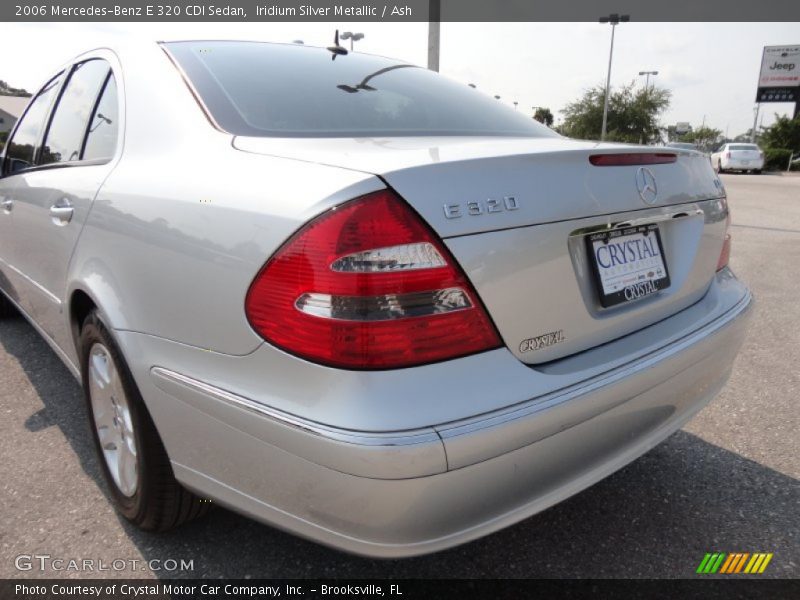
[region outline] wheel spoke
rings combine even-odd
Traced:
[[[137,449],[134,437],[132,432],[128,433],[126,432],[124,436],[123,441],[129,453],[135,458],[137,457]]]
[[[100,389],[104,389],[110,381],[109,369],[112,368],[109,362],[109,357],[104,348],[103,350],[92,352],[90,367],[90,374],[93,380]]]
[[[111,388],[117,411],[117,415],[121,426],[127,437],[133,437],[133,426],[131,413],[118,371],[114,369],[112,374],[111,383]]]
[[[105,449],[114,449],[109,446],[111,445],[116,445],[118,441],[118,436],[112,425],[97,426],[97,432],[101,447]]]
[[[106,405],[100,402],[96,402],[93,398],[92,405],[96,427],[98,430],[113,428],[113,411],[109,409]]]
[[[132,495],[136,487],[136,458],[130,451],[126,443],[122,443],[119,448],[118,472],[119,478],[119,486],[122,492],[127,495]]]

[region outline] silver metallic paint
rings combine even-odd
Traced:
[[[653,165],[660,197],[653,209],[642,209],[632,171],[588,167],[589,152],[627,152],[630,147],[557,139],[530,140],[425,138],[333,140],[233,138],[213,127],[174,66],[157,45],[148,44],[83,54],[109,58],[121,93],[122,136],[115,161],[88,176],[103,182],[97,191],[80,171],[92,166],[38,170],[41,187],[68,192],[76,211],[67,226],[55,225],[46,209],[32,227],[46,237],[70,230],[72,250],[38,255],[40,260],[64,271],[56,283],[36,282],[52,294],[50,310],[31,286],[37,275],[10,263],[18,205],[0,218],[0,289],[15,301],[78,378],[77,355],[68,311],[76,291],[91,297],[125,357],[181,481],[199,493],[252,516],[350,551],[384,557],[435,551],[499,529],[563,499],[616,470],[680,427],[724,384],[745,331],[750,304],[748,291],[727,269],[713,275],[723,229],[718,187],[707,161],[682,152],[676,165]],[[351,198],[384,188],[388,181],[444,238],[486,303],[510,347],[441,363],[390,371],[345,371],[309,363],[264,343],[246,321],[243,306],[248,285],[269,256],[307,220]],[[592,304],[577,230],[641,218],[658,219],[680,212],[682,216],[663,225],[670,247],[668,258],[678,284],[660,303],[649,301],[604,312]],[[477,218],[446,219],[442,204],[508,195],[516,197],[519,209]],[[543,364],[525,365],[517,355],[519,339],[563,327],[576,325]],[[562,305],[534,292],[544,276],[553,291],[568,292]],[[13,200],[20,177],[0,178],[0,197]]]
[[[614,223],[658,222],[672,284],[669,288],[647,299],[606,309],[600,306],[583,235],[586,230],[608,227],[608,219],[600,216],[448,239],[446,244],[470,278],[495,322],[506,344],[521,361],[532,364],[554,360],[617,338],[653,323],[693,304],[706,293],[722,247],[725,228],[724,216],[717,208],[718,200],[639,210],[614,215]],[[566,341],[534,352],[520,352],[520,342],[531,337],[563,329]]]
[[[686,344],[678,343],[655,361],[630,370],[626,377],[597,390],[589,386],[583,397],[579,391],[536,426],[555,428],[552,434],[514,450],[527,423],[513,419],[498,427],[474,428],[462,437],[445,437],[451,469],[445,473],[424,477],[390,480],[352,476],[310,461],[251,436],[245,436],[201,411],[187,409],[183,415],[186,426],[202,435],[204,463],[174,464],[176,474],[185,485],[213,496],[217,502],[289,531],[345,550],[370,556],[403,557],[438,551],[496,531],[536,513],[580,491],[632,461],[678,429],[717,394],[728,378],[752,311],[748,295],[722,322]],[[579,419],[575,413],[589,407],[596,396],[605,402],[608,410],[587,412]],[[474,450],[489,442],[494,452],[477,457]],[[227,471],[233,463],[239,466],[235,484]]]

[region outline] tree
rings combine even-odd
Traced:
[[[721,130],[716,129],[704,126],[702,126],[681,136],[680,141],[693,143],[701,149],[707,151],[714,150],[713,146],[715,146],[722,134]]]
[[[658,123],[658,118],[670,105],[671,91],[661,88],[635,89],[635,82],[611,92],[609,103],[606,140],[633,143],[646,143],[661,140],[661,133]],[[562,111],[565,116],[563,131],[570,137],[593,140],[599,140],[601,132],[605,90],[601,84],[585,91],[581,98],[570,104]]]
[[[766,148],[779,148],[788,149],[796,152],[800,152],[800,117],[792,119],[785,116],[778,116],[776,113],[776,121],[769,127],[764,129],[760,139],[761,144]]]
[[[537,107],[532,119],[544,124],[549,127],[551,127],[554,121],[554,117],[552,113],[549,108],[543,107]]]
[[[32,95],[24,89],[18,88],[14,88],[10,86],[4,81],[0,79],[0,95],[20,96],[25,97],[29,97]]]

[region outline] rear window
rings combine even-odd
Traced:
[[[728,149],[733,151],[740,150],[738,151],[745,150],[758,150],[758,146],[753,144],[731,144]]]
[[[223,129],[235,135],[254,136],[362,137],[447,135],[553,137],[558,135],[522,113],[513,110],[491,97],[425,69],[386,58],[354,53],[337,56],[322,48],[252,42],[178,42],[164,44],[184,71],[214,119]]]

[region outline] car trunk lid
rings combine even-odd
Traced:
[[[711,283],[725,234],[727,207],[721,199],[725,194],[707,159],[697,153],[557,139],[465,138],[302,139],[235,138],[234,145],[244,151],[279,155],[373,173],[393,188],[440,234],[475,286],[509,350],[527,364],[548,362],[607,342],[672,315],[702,298]],[[670,278],[669,286],[645,297],[613,306],[602,306],[598,275],[586,237],[599,232],[625,231],[644,226],[657,229]],[[660,164],[592,165],[591,156],[669,153],[675,161]]]

